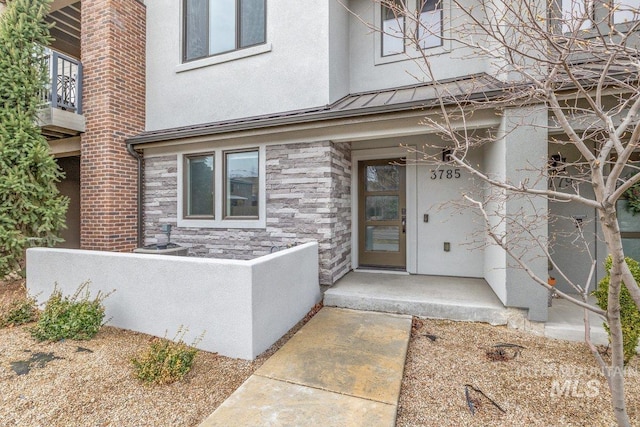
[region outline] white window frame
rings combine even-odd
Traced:
[[[404,43],[405,48],[403,52],[393,54],[383,55],[383,40],[384,34],[380,31],[374,36],[374,64],[379,65],[418,58],[422,56],[421,50],[415,44],[412,40],[405,38]],[[445,23],[450,22],[451,12],[451,2],[447,0],[441,0],[441,6],[440,10],[441,20],[441,31],[442,39],[440,44],[436,46],[422,48],[422,51],[429,55],[436,55],[446,53],[451,50],[450,35],[450,26]],[[382,25],[382,12],[383,6],[378,4],[373,9],[373,21],[378,28]],[[418,30],[415,24],[405,19],[404,26],[405,33],[409,34],[413,34],[413,38],[417,38]],[[421,0],[406,0],[408,4],[408,9],[418,14],[421,4]]]
[[[265,145],[252,145],[250,146],[238,146],[218,147],[179,153],[177,158],[177,227],[233,229],[234,228],[245,229],[266,228],[266,152]],[[225,193],[224,161],[225,153],[236,151],[251,151],[257,149],[259,158],[258,160],[259,186],[258,218],[240,219],[236,217],[225,219],[223,210]],[[185,216],[185,193],[186,187],[185,176],[185,157],[200,154],[214,154],[214,218],[190,218]]]

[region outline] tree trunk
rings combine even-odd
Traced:
[[[623,274],[623,267],[625,263],[620,232],[614,205],[604,210],[601,217],[602,221],[604,238],[612,258],[612,266],[608,291],[607,312],[607,320],[610,332],[612,354],[608,377],[614,413],[619,426],[631,426],[626,409],[624,386],[624,356],[622,330],[620,314],[620,296]]]

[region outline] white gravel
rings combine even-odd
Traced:
[[[416,319],[407,357],[398,411],[397,426],[606,426],[616,424],[611,414],[607,385],[586,345],[533,336],[522,332],[484,324],[421,319]],[[152,337],[107,326],[91,341],[66,341],[55,343],[39,343],[31,338],[25,326],[0,329],[0,426],[197,426],[301,326],[301,322],[270,349],[253,362],[231,359],[204,352],[199,352],[192,370],[183,381],[165,386],[145,386],[133,377],[130,359],[145,348]],[[627,369],[628,408],[633,424],[640,426],[640,358],[636,357]],[[26,360],[36,353],[52,353],[58,358],[42,366],[34,366],[27,375],[18,376],[11,367],[11,362]],[[486,354],[498,343],[512,343],[524,347],[515,358],[502,361],[491,360]],[[25,294],[19,283],[0,284],[0,310],[12,299]],[[465,396],[465,383],[480,389],[507,412],[502,414],[484,395],[469,389],[476,413],[471,416]],[[435,342],[425,335],[435,335]]]

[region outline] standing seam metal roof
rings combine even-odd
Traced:
[[[210,135],[215,134],[293,124],[367,115],[411,110],[436,106],[441,98],[447,103],[487,99],[504,92],[506,84],[484,73],[480,73],[453,80],[426,83],[408,86],[349,94],[333,103],[325,106],[216,122],[144,132],[127,140],[132,145]]]

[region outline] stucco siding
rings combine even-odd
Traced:
[[[329,101],[329,50],[328,2],[267,2],[266,45],[243,49],[209,58],[182,63],[181,41],[182,37],[182,1],[151,2],[148,6],[148,39],[154,42],[147,44],[147,130],[153,130],[211,122],[326,105]]]

